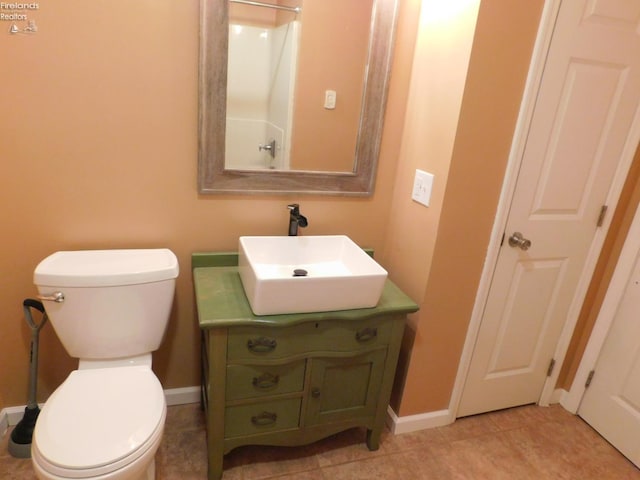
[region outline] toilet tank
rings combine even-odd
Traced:
[[[129,250],[106,250],[62,251],[54,253],[39,263],[34,272],[34,280],[50,321],[63,345],[71,356],[82,359],[112,359],[149,353],[159,348],[166,330],[174,297],[175,283],[179,270],[176,256],[169,249],[133,249]]]

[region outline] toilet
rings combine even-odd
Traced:
[[[134,249],[128,250],[57,251],[39,263],[34,272],[34,282],[54,330],[69,354],[79,360],[78,366],[48,398],[38,418],[32,440],[32,463],[38,479],[151,480],[155,478],[155,455],[162,438],[166,413],[166,405],[163,388],[151,368],[152,360],[151,353],[159,348],[168,323],[179,269],[176,256],[168,249]]]

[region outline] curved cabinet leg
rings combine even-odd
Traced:
[[[375,451],[379,449],[380,440],[381,432],[382,428],[377,428],[373,429],[367,429],[366,442],[367,446],[370,451]]]
[[[215,459],[209,458],[208,475],[208,480],[221,480],[223,473],[223,464],[222,459]]]

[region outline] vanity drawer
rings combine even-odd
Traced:
[[[228,407],[225,410],[225,438],[231,438],[240,436],[272,432],[297,428],[299,423],[301,400],[300,398]]]
[[[228,365],[226,380],[226,401],[294,392],[301,392],[303,388],[306,360],[301,360],[283,365]]]
[[[229,361],[250,361],[260,358],[276,359],[297,355],[307,355],[312,352],[354,352],[387,345],[389,341],[393,323],[385,319],[378,319],[355,321],[341,321],[333,320],[317,322],[310,322],[289,327],[239,327],[229,329],[227,354]]]

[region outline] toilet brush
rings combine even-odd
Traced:
[[[38,349],[39,332],[48,319],[42,303],[40,301],[32,299],[25,299],[23,302],[23,307],[26,320],[31,330],[30,360],[29,381],[29,399],[22,419],[16,426],[12,432],[8,444],[8,450],[11,455],[18,458],[29,458],[31,455],[31,449],[32,437],[37,418],[40,412],[36,397],[37,385]],[[34,322],[31,313],[31,307],[37,310],[43,315],[40,323]]]

